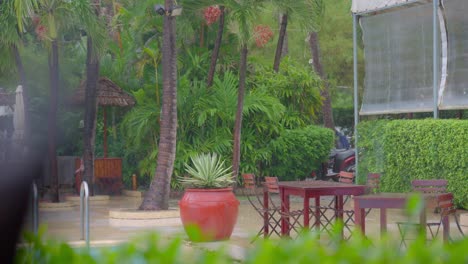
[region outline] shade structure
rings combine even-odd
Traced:
[[[96,93],[98,106],[108,106],[129,107],[135,105],[135,99],[130,95],[109,79],[104,77],[100,77],[98,81],[97,91]],[[80,86],[74,94],[71,99],[73,104],[78,105],[83,105],[85,102],[85,92],[86,82],[85,80],[81,82]],[[104,135],[103,136],[104,140],[103,144],[104,150],[104,157],[107,157],[107,119],[106,108],[103,108],[103,118],[104,126],[103,131]]]
[[[432,1],[430,0],[352,0],[352,6],[351,11],[354,13],[368,13],[381,11],[387,9],[396,8],[400,6],[416,3],[427,3]]]
[[[109,79],[104,77],[100,77],[98,81],[97,93],[97,101],[98,105],[103,106],[117,106],[121,107],[132,106],[136,103],[133,97],[123,90],[116,84]],[[72,103],[78,105],[83,105],[85,102],[85,92],[86,82],[85,80],[81,82],[79,87],[72,97]]]
[[[25,124],[25,111],[24,107],[23,90],[21,85],[19,85],[16,90],[15,103],[15,108],[13,118],[14,131],[13,138],[16,140],[21,140],[24,138]]]
[[[370,115],[392,113],[425,112],[431,112],[433,108],[433,74],[432,70],[433,62],[432,31],[432,4],[422,4],[407,8],[378,14],[370,16],[363,16],[360,20],[363,36],[365,63],[365,72],[363,102],[360,115]],[[440,33],[437,38],[440,43]]]
[[[364,48],[364,61],[365,67],[364,90],[360,115],[369,115],[423,112],[434,112],[434,117],[438,118],[438,110],[455,110],[468,109],[468,29],[467,25],[468,21],[468,0],[378,0],[372,1],[354,0],[352,10],[358,18],[361,29]]]

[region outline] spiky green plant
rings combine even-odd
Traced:
[[[208,153],[206,154],[199,154],[191,157],[193,167],[186,163],[185,164],[186,172],[192,177],[181,177],[180,179],[182,184],[187,187],[196,188],[210,189],[217,188],[224,188],[228,186],[233,183],[232,176],[232,166],[225,168],[224,161],[220,159],[216,153]]]

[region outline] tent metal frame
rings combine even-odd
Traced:
[[[358,139],[357,126],[359,122],[358,101],[358,72],[357,49],[358,51],[357,42],[357,26],[358,26],[360,17],[373,13],[383,11],[390,8],[384,8],[386,9],[381,9],[364,12],[353,13],[353,63],[354,85],[354,142],[356,149],[356,163],[355,172],[358,176],[359,152],[357,148]],[[439,117],[438,108],[438,71],[439,63],[437,54],[439,53],[439,47],[437,39],[438,8],[439,10],[440,0],[432,0],[433,4],[433,116],[435,120]],[[392,8],[398,7],[402,8],[411,3],[395,6],[390,7]]]

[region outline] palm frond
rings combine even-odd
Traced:
[[[179,177],[182,184],[189,187],[196,188],[224,188],[228,186],[233,183],[232,176],[232,172],[231,167],[225,167],[224,162],[220,158],[219,160],[217,153],[209,154],[201,154],[191,157],[192,166],[186,163],[185,166],[187,173],[192,177]]]

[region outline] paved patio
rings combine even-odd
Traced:
[[[155,231],[166,237],[181,236],[186,237],[179,218],[168,218],[156,220],[130,220],[110,219],[108,211],[125,208],[135,209],[141,204],[141,198],[122,196],[112,196],[107,203],[91,204],[90,209],[90,241],[92,247],[115,245],[127,241],[133,237],[148,233],[150,231]],[[84,241],[80,240],[80,206],[63,210],[39,210],[39,224],[47,226],[46,236],[52,238],[63,241],[75,246],[84,246]],[[244,250],[252,245],[250,242],[261,226],[262,220],[250,205],[245,197],[239,196],[240,204],[238,220],[230,240],[219,243],[203,243],[202,246],[210,248],[227,245],[232,254],[242,256]],[[379,210],[373,209],[366,219],[366,234],[370,237],[376,238],[380,237]],[[402,210],[388,210],[388,231],[391,236],[398,238],[399,234],[395,221],[406,220]],[[294,209],[302,206],[300,200],[293,198],[291,204]],[[438,219],[439,215],[428,211],[427,220]],[[454,236],[458,236],[455,223],[451,223],[451,230]],[[178,200],[172,199],[170,203],[171,207],[178,208]],[[352,202],[347,202],[346,208],[352,209]],[[27,219],[26,228],[30,225],[29,219]],[[468,227],[465,227],[465,232],[468,232]],[[323,200],[323,204],[328,203]]]

